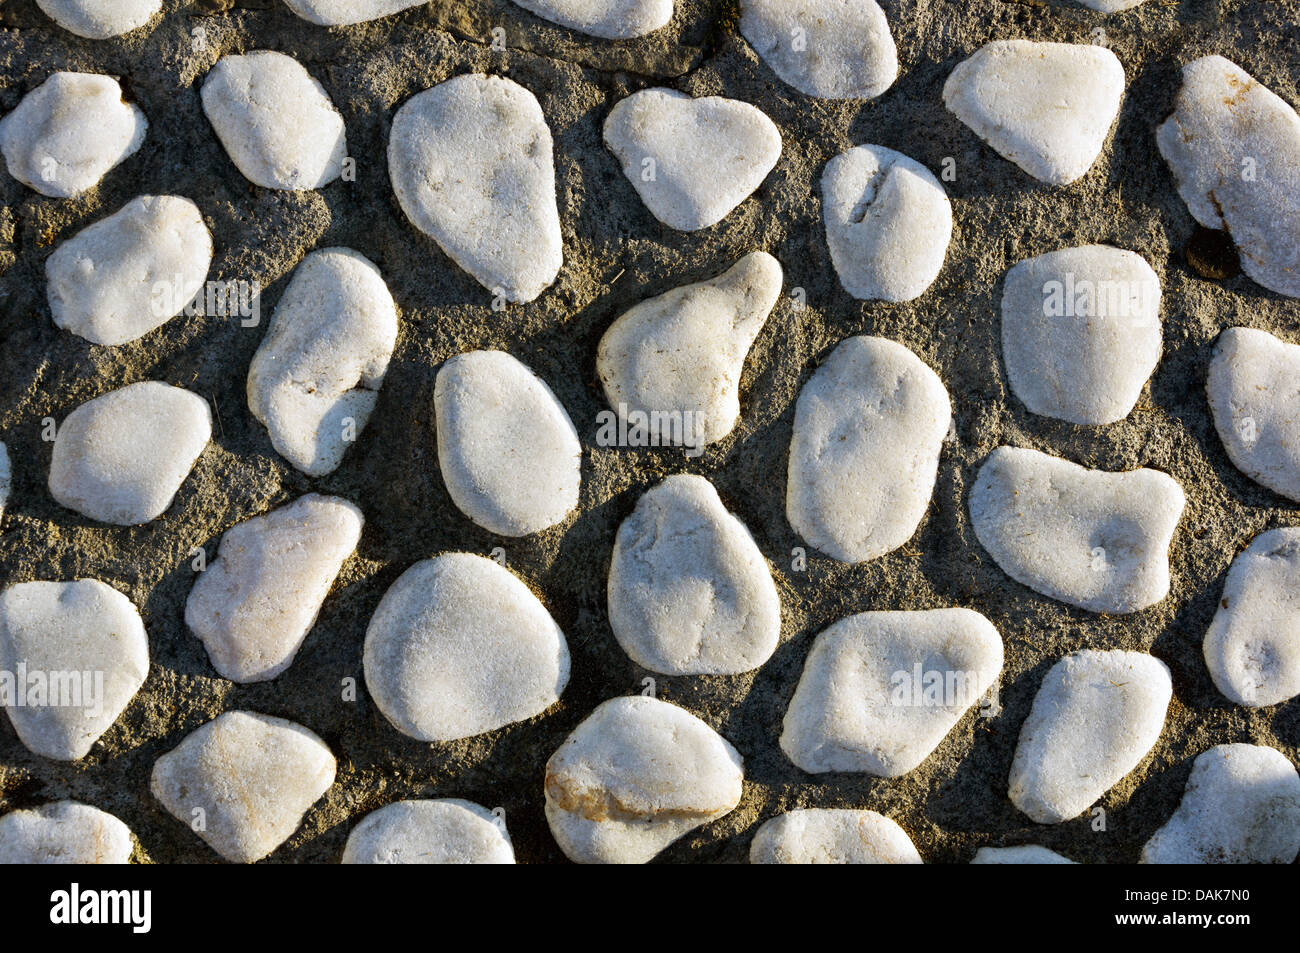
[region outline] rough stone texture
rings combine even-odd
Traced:
[[[543,819],[542,764],[602,700],[639,691],[646,675],[613,640],[602,605],[615,532],[644,492],[675,472],[704,474],[754,535],[783,594],[782,646],[756,674],[725,678],[657,678],[657,693],[717,725],[746,757],[747,782],[740,807],[665,849],[662,862],[743,862],[760,823],[795,807],[869,807],[900,822],[928,862],[965,862],[984,844],[1040,843],[1082,863],[1135,863],[1144,843],[1177,809],[1192,757],[1219,743],[1253,740],[1300,762],[1300,706],[1242,709],[1217,692],[1200,653],[1233,554],[1266,529],[1297,522],[1287,503],[1234,468],[1213,429],[1202,384],[1216,335],[1239,324],[1293,338],[1297,303],[1268,293],[1246,276],[1206,282],[1188,267],[1183,250],[1196,229],[1155,146],[1155,128],[1172,112],[1181,67],[1193,56],[1222,53],[1288,100],[1300,103],[1300,3],[1153,2],[1111,18],[1067,2],[892,0],[889,17],[905,68],[892,89],[872,102],[811,100],[780,81],[731,26],[734,4],[680,0],[670,26],[635,43],[605,43],[552,25],[503,0],[427,3],[381,21],[329,31],[300,19],[280,0],[240,2],[218,16],[169,0],[154,30],[89,44],[55,27],[30,0],[5,0],[0,9],[0,113],[46,78],[32,63],[122,76],[159,131],[82,202],[49,202],[0,175],[0,333],[7,347],[0,382],[0,435],[14,458],[14,488],[0,530],[0,564],[15,580],[99,576],[146,611],[154,663],[149,682],[77,772],[30,753],[0,718],[0,811],[71,797],[106,808],[130,825],[147,860],[211,862],[212,851],[138,788],[156,757],[220,711],[242,706],[298,720],[327,739],[341,760],[337,784],[269,862],[338,862],[349,832],[367,813],[399,799],[461,797],[505,811],[519,862],[564,861]],[[392,364],[371,423],[337,472],[313,481],[275,454],[263,427],[244,410],[247,367],[265,332],[224,317],[187,317],[119,350],[97,349],[52,325],[44,299],[43,262],[55,245],[147,190],[198,201],[218,246],[213,279],[262,281],[264,321],[303,256],[315,248],[350,246],[380,266],[404,316]],[[360,684],[357,703],[340,702],[340,678],[361,675],[361,633],[384,591],[411,564],[441,550],[489,551],[504,544],[509,567],[541,594],[571,642],[575,674],[556,713],[463,742],[430,747],[389,730]],[[393,112],[412,95],[465,70],[504,73],[536,92],[553,131],[567,261],[554,290],[529,308],[492,312],[488,294],[412,228],[394,201],[382,158]],[[781,721],[815,633],[853,612],[967,605],[988,616],[1007,642],[999,715],[899,779],[801,772],[778,748]],[[903,342],[941,375],[953,398],[954,431],[944,446],[930,515],[909,545],[861,566],[843,564],[809,551],[801,571],[790,549],[806,545],[786,522],[784,474],[798,389],[840,340],[859,333]],[[1171,546],[1171,597],[1141,614],[1106,618],[1025,593],[978,546],[965,503],[982,459],[1006,442],[1038,449],[1102,470],[1163,469],[1187,489],[1187,511]],[[1029,413],[1007,388],[997,319],[1003,275],[1019,261],[1074,244],[1123,246],[1150,261],[1165,286],[1164,358],[1131,416],[1107,428],[1080,428]],[[716,275],[757,247],[782,261],[788,289],[753,346],[740,385],[742,418],[731,434],[693,461],[680,450],[595,446],[596,414],[609,407],[594,368],[598,340],[615,318],[646,298]],[[212,547],[230,527],[313,491],[350,498],[366,509],[368,529],[293,666],[273,682],[231,688],[183,625],[193,545]],[[506,349],[541,374],[572,416],[585,446],[583,502],[570,525],[505,543],[458,512],[436,472],[436,436],[430,423],[434,375],[446,358],[475,349]],[[1019,726],[1049,665],[1081,646],[1150,650],[1175,670],[1179,688],[1150,764],[1119,782],[1098,804],[1124,816],[1100,837],[1085,819],[1043,829],[1001,797]],[[1013,36],[1086,44],[1101,25],[1132,78],[1114,140],[1089,177],[1066,188],[1047,188],[999,157],[945,110],[939,92],[948,73],[983,42]],[[214,444],[161,522],[139,530],[91,524],[47,495],[41,425],[106,390],[152,376],[214,400]],[[664,229],[645,208],[600,138],[604,115],[631,91],[665,85],[753,102],[775,121],[789,145],[773,176],[719,228],[688,234]],[[827,161],[862,141],[898,149],[942,177],[945,156],[955,159],[953,243],[944,270],[926,296],[901,306],[861,304],[841,289],[825,247],[819,180]],[[214,139],[195,86],[221,54],[277,48],[303,61],[347,118],[359,179],[299,194],[252,189]],[[489,47],[495,26],[505,28],[506,54]],[[207,30],[208,50],[191,49],[193,27]]]
[[[14,811],[0,817],[0,865],[23,864],[125,864],[130,861],[133,845],[129,828],[111,814],[87,805],[66,800],[26,810]]]
[[[65,29],[79,36],[90,39],[105,39],[121,35],[145,26],[162,7],[162,0],[36,0],[40,9]]]
[[[924,863],[906,832],[894,821],[870,810],[802,809],[779,815],[763,824],[753,838],[750,849],[750,862],[757,864],[918,864]]]
[[[515,859],[508,835],[496,815],[482,806],[458,799],[400,801],[369,814],[350,832],[342,859],[343,864],[513,864]]]

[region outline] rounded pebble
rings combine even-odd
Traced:
[[[37,4],[44,13],[66,30],[84,38],[100,40],[122,35],[145,26],[162,7],[162,0],[37,0]]]
[[[493,813],[474,803],[457,799],[400,801],[370,813],[356,826],[348,837],[342,860],[343,864],[515,864],[514,852],[504,826]]]
[[[1074,864],[1075,862],[1049,849],[1036,845],[1024,845],[1004,848],[981,847],[970,863],[986,865],[1027,864],[1038,865],[1047,864],[1051,865]]]
[[[298,16],[318,25],[329,26],[353,25],[390,16],[410,8],[426,4],[430,0],[285,0],[286,5]]]
[[[130,863],[133,847],[130,829],[115,817],[99,809],[69,800],[43,805],[34,809],[13,811],[0,817],[0,865],[29,864],[121,865]]]
[[[516,4],[538,16],[563,26],[594,36],[607,39],[630,39],[646,35],[667,25],[673,14],[673,0],[513,0]]]
[[[922,864],[923,860],[905,831],[896,822],[873,811],[837,809],[798,809],[772,818],[760,827],[751,844],[750,863],[758,864]]]

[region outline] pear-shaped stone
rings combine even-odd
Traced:
[[[797,809],[772,818],[760,827],[751,844],[749,860],[755,864],[920,864],[924,862],[908,835],[896,822],[873,811],[841,809]]]
[[[388,150],[390,176],[398,201],[411,223],[433,238],[450,258],[494,294],[516,303],[531,302],[555,281],[562,263],[562,241],[556,194],[552,138],[540,105],[532,93],[507,78],[475,74],[458,76],[414,96],[400,108],[393,121]]]
[[[513,0],[516,4],[538,16],[569,28],[594,36],[607,39],[630,39],[646,35],[667,25],[673,14],[673,0]]]
[[[387,17],[412,7],[425,5],[430,0],[285,0],[287,6],[300,17],[318,25],[329,26],[351,25]]]
[[[739,387],[746,356],[780,295],[783,271],[775,258],[763,252],[752,252],[716,278],[677,288],[637,305],[616,319],[601,339],[597,355],[597,369],[610,405],[630,426],[642,424],[651,445],[683,444],[695,451],[724,437],[733,429],[740,416]]]
[[[623,171],[655,218],[672,228],[689,232],[715,225],[758,188],[779,159],[782,147],[780,131],[764,113],[748,103],[720,97],[694,98],[664,87],[640,91],[620,101],[611,111],[604,125],[604,142],[622,164]]]
[[[38,7],[65,30],[85,38],[101,40],[119,36],[145,26],[161,8],[163,0],[37,0]]]
[[[121,865],[129,863],[133,848],[130,829],[117,818],[97,808],[68,800],[43,805],[34,809],[13,811],[0,817],[0,865],[31,864]]]
[[[458,799],[400,801],[370,813],[356,826],[348,837],[342,860],[343,864],[515,864],[511,842],[499,817],[478,804]]]

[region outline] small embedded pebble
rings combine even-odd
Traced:
[[[918,767],[938,746],[970,708],[977,704],[996,680],[1003,664],[1003,645],[999,633],[985,617],[971,609],[951,608],[923,611],[864,612],[839,621],[816,637],[786,714],[779,744],[793,762],[807,772],[862,772],[881,777],[898,777]]]
[[[891,87],[898,76],[898,53],[884,13],[874,0],[742,0],[740,31],[761,58],[785,82],[806,95],[835,99],[874,99]]]
[[[0,865],[31,864],[121,865],[130,863],[133,847],[130,829],[119,819],[97,808],[65,799],[32,809],[13,811],[0,817]]]
[[[321,188],[340,177],[347,154],[345,122],[321,84],[294,58],[278,52],[263,50],[220,58],[203,83],[201,97],[204,112],[233,163],[248,180],[261,187],[280,190],[307,190]]]
[[[609,622],[616,639],[634,662],[652,671],[672,675],[734,675],[753,670],[767,661],[777,646],[781,623],[780,600],[768,566],[745,525],[724,507],[715,489],[704,477],[675,474],[645,493],[620,527],[615,540],[608,581]]]
[[[404,572],[386,592],[369,623],[364,642],[364,672],[368,690],[382,714],[402,733],[422,741],[441,742],[470,737],[537,716],[557,702],[569,679],[570,659],[565,637],[540,601],[523,582],[491,559],[465,553],[451,553],[417,563]]]
[[[1237,246],[1243,271],[1266,289],[1292,297],[1300,297],[1300,185],[1296,171],[1300,166],[1300,116],[1292,106],[1232,62],[1220,56],[1207,56],[1186,64],[1173,115],[1157,130],[1157,143],[1174,176],[1180,194],[1195,220],[1209,229],[1227,229]]]
[[[415,227],[432,237],[448,256],[494,295],[515,303],[531,302],[555,281],[562,264],[562,237],[557,203],[552,136],[538,101],[529,90],[506,78],[475,74],[458,76],[412,97],[399,109],[393,121],[388,148],[389,175],[400,206]]]
[[[873,811],[844,809],[797,809],[773,818],[761,826],[751,842],[749,858],[752,864],[922,864],[923,860],[905,831],[896,822]]]
[[[1001,306],[1003,355],[1011,389],[1031,412],[1082,425],[1103,425],[1122,420],[1130,413],[1161,356],[1160,279],[1141,256],[1111,246],[1094,245],[1049,253],[1017,264],[1007,274]]]
[[[8,673],[5,709],[20,739],[29,750],[48,758],[67,762],[83,758],[120,715],[143,684],[149,672],[148,640],[139,612],[126,596],[97,579],[83,579],[72,582],[35,581],[13,585],[0,593],[0,672]]]
[[[211,438],[211,415],[206,401],[191,392],[159,382],[149,381],[132,384],[88,401],[74,410],[56,430],[48,483],[51,495],[61,504],[97,521],[128,526],[149,522],[165,512]]]
[[[844,289],[856,299],[901,302],[912,301],[926,292],[942,269],[953,232],[952,206],[941,184],[928,169],[904,155],[880,146],[862,145],[836,157],[828,163],[822,177],[823,217],[833,266]]]
[[[1300,346],[1282,341],[1266,331],[1234,326],[1223,331],[1216,342],[1207,376],[1206,390],[1216,429],[1232,463],[1249,478],[1292,500],[1300,501],[1300,398],[1294,384],[1300,372]]]
[[[673,0],[513,0],[517,5],[540,17],[569,28],[594,36],[607,39],[629,39],[646,35],[667,25],[673,14]]]
[[[286,4],[296,15],[317,25],[330,26],[351,25],[387,17],[410,8],[426,4],[430,0],[285,0]]]
[[[626,419],[632,414],[645,415],[647,437],[656,445],[684,444],[695,451],[730,434],[740,416],[739,386],[746,357],[781,293],[783,274],[779,261],[764,252],[752,252],[716,278],[677,288],[642,302],[620,316],[603,335],[598,348],[597,369],[609,404]]]
[[[1148,864],[1293,864],[1300,853],[1300,776],[1288,757],[1271,747],[1237,743],[1214,746],[1196,758],[1179,807],[1169,821],[1156,832],[1143,848],[1140,862]]]
[[[1010,773],[1009,796],[1015,806],[1037,823],[1060,823],[1078,816],[1141,763],[1161,734],[1172,692],[1170,673],[1164,663],[1147,654],[1129,651],[1101,651],[1088,649],[1065,656],[1046,673],[1021,730]]]
[[[940,377],[906,347],[879,337],[852,337],[840,343],[804,386],[797,400],[788,467],[786,512],[790,524],[803,539],[832,557],[847,563],[873,559],[901,546],[915,533],[931,501],[941,447],[951,421],[950,401]]]
[[[247,389],[250,411],[267,426],[273,447],[295,467],[310,476],[324,476],[334,471],[369,420],[389,365],[398,330],[397,309],[380,272],[367,258],[349,249],[333,248],[310,253],[295,271],[276,308],[265,338],[250,363]]]
[[[308,811],[333,784],[336,768],[335,756],[318,736],[301,725],[283,719],[244,711],[228,711],[186,736],[176,748],[158,758],[152,771],[151,791],[164,807],[225,859],[235,863],[253,863],[269,855],[295,833]]]
[[[990,42],[956,67],[944,86],[943,99],[949,110],[1000,154],[1037,179],[1052,185],[1066,185],[1083,177],[1094,165],[1116,120],[1125,88],[1125,72],[1116,55],[1104,46],[1037,42],[1022,40],[1003,40]]]
[[[201,572],[191,591],[185,607],[185,623],[202,642],[220,676],[242,684],[273,679],[289,667],[312,626],[341,567],[358,543],[364,521],[361,511],[349,501],[311,493],[268,514],[245,521],[223,534],[216,559]]]
[[[969,506],[973,528],[981,545],[1013,580],[1051,598],[1097,613],[1131,613],[1159,603],[1169,593],[1169,547],[1186,501],[1179,483],[1165,473],[1145,468],[1120,473],[1094,470],[1037,451],[1003,446],[993,451],[982,464],[970,494]]]
[[[141,109],[125,100],[117,80],[105,75],[58,71],[22,99],[18,106],[0,120],[0,147],[10,175],[43,195],[58,198],[74,197],[96,186],[105,174],[139,150],[149,125]]]
[[[760,109],[741,101],[714,96],[696,99],[671,89],[655,88],[634,93],[616,104],[604,124],[604,142],[621,163],[624,172],[651,213],[662,223],[677,230],[695,231],[718,223],[756,190],[776,164],[782,149],[781,132]]]
[[[455,505],[477,524],[501,536],[522,537],[560,523],[579,503],[582,447],[572,421],[549,387],[531,369],[503,351],[475,351],[455,356],[443,364],[436,377],[434,396],[439,465],[445,485]]]
[[[513,848],[503,825],[492,812],[474,803],[458,799],[400,801],[369,813],[353,830],[347,840],[342,859],[343,864],[515,864]]]
[[[125,34],[146,25],[161,8],[163,0],[37,0],[37,4],[44,13],[66,30],[87,39],[107,39]]]
[[[1283,528],[1261,533],[1231,563],[1217,611],[1204,639],[1203,652],[1210,673],[1218,690],[1237,705],[1262,707],[1280,704],[1300,694],[1300,528]]]
[[[141,196],[126,204],[121,210],[87,227],[56,248],[46,261],[47,295],[55,325],[98,345],[117,346],[137,340],[181,313],[205,286],[213,255],[213,242],[198,207],[189,199],[175,196]]]
[[[547,762],[545,774],[545,814],[552,833],[565,855],[577,863],[645,864],[680,837],[734,810],[742,799],[743,760],[735,748],[699,718],[678,706],[643,695],[611,699],[599,705],[568,737]]]
[[[1023,845],[1003,848],[982,847],[976,853],[971,863],[985,865],[1006,865],[1010,864],[1051,865],[1075,864],[1075,862],[1047,848],[1037,845]]]

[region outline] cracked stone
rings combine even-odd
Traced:
[[[924,862],[904,829],[889,818],[869,810],[823,809],[798,809],[772,818],[760,827],[751,844],[750,863],[757,864],[920,864]]]

